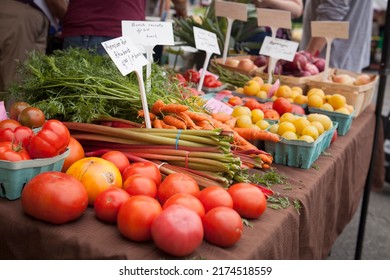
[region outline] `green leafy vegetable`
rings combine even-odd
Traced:
[[[126,76],[122,75],[109,57],[91,54],[86,49],[71,48],[63,51],[55,51],[51,56],[35,52],[30,53],[28,59],[20,66],[19,70],[23,81],[11,87],[10,93],[18,100],[22,100],[43,110],[47,118],[54,118],[65,121],[82,122],[90,122],[94,119],[103,116],[112,116],[140,122],[137,118],[138,110],[142,109],[142,104],[138,80],[134,72]],[[149,106],[154,103],[157,99],[161,99],[167,103],[184,103],[192,108],[196,107],[200,111],[203,104],[199,105],[197,100],[191,98],[184,100],[181,92],[187,90],[179,85],[178,80],[170,79],[169,73],[152,63],[151,88],[146,92]]]

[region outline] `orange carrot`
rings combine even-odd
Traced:
[[[226,124],[225,124],[210,117],[211,118],[209,118],[213,126],[216,127],[221,128],[227,131],[232,131],[233,133],[233,137],[234,145],[237,149],[242,150],[257,150],[258,148],[254,145],[244,138],[237,132],[232,128]]]
[[[208,115],[201,113],[194,112],[190,111],[187,110],[187,111],[182,112],[186,114],[195,122],[206,120],[209,120],[210,117]]]
[[[177,117],[185,122],[185,123],[187,127],[187,128],[192,129],[198,129],[198,128],[194,121],[186,114],[183,112],[181,112],[177,114]]]
[[[171,125],[176,127],[178,129],[186,129],[187,127],[184,121],[181,120],[172,115],[166,115],[163,117],[163,121],[168,125]]]
[[[219,112],[215,113],[212,113],[211,116],[215,119],[222,122],[222,123],[226,123],[227,121],[232,119],[233,117],[231,115],[224,112]]]
[[[144,109],[143,111],[142,109],[138,111],[138,117],[140,117],[145,118]],[[149,113],[149,117],[152,122],[154,119],[156,119],[156,115],[154,113],[150,112]]]
[[[272,164],[273,160],[272,156],[270,155],[262,154],[257,155],[260,157],[263,162],[263,163],[268,164]]]
[[[165,104],[164,101],[163,101],[159,99],[160,100],[158,100],[153,104],[151,108],[151,112],[156,115],[162,114],[161,113],[161,108],[166,105]]]
[[[262,168],[265,169],[269,169],[270,167],[270,165],[268,164],[262,164]]]
[[[208,120],[200,120],[202,121],[197,121],[196,124],[200,129],[208,130],[212,130],[216,128],[215,127],[211,125],[210,121]]]
[[[188,106],[180,104],[176,104],[172,103],[173,104],[167,104],[163,106],[162,105],[161,112],[164,113],[172,113],[176,114],[180,112],[186,111],[188,110]]]
[[[177,127],[172,125],[170,125],[164,122],[164,120],[160,120],[161,122],[162,128],[167,129],[177,129]]]
[[[153,128],[163,128],[163,126],[160,119],[155,118],[152,123]]]
[[[279,136],[275,134],[268,131],[263,130],[259,130],[251,128],[246,128],[234,127],[233,129],[240,135],[247,140],[259,140],[275,142],[279,142],[280,140]]]
[[[226,121],[225,124],[231,127],[232,128],[234,128],[236,124],[238,118],[236,117],[232,117],[232,118]]]

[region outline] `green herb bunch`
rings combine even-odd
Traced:
[[[24,101],[43,110],[47,118],[55,118],[63,121],[84,122],[90,123],[95,118],[106,116],[111,116],[141,122],[137,117],[138,110],[142,109],[141,95],[138,80],[134,72],[123,76],[108,56],[101,56],[89,53],[86,49],[71,48],[63,51],[58,49],[51,56],[36,52],[31,52],[28,59],[20,65],[19,70],[22,81],[12,86],[9,93],[17,100]],[[189,105],[190,107],[197,106],[197,103],[191,103],[191,99],[183,100],[182,95],[184,89],[179,84],[178,80],[171,79],[169,74],[156,64],[152,64],[152,72],[150,80],[151,89],[146,89],[149,108],[158,98],[168,103],[174,102]]]

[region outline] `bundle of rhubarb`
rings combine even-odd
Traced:
[[[151,161],[160,165],[161,172],[166,175],[176,172],[184,172],[192,176],[202,186],[218,185],[226,188],[234,182],[243,182],[247,180],[247,167],[258,168],[267,168],[272,161],[272,157],[263,151],[255,149],[250,153],[231,150],[234,136],[232,131],[217,129],[211,129],[207,130],[197,129],[137,128],[112,127],[99,124],[64,122],[70,131],[72,136],[78,140],[83,146],[87,156],[99,156],[110,150],[120,150],[132,161]]]

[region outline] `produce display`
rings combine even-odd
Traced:
[[[79,219],[87,209],[92,209],[101,223],[115,224],[119,233],[131,242],[151,241],[161,250],[175,257],[186,257],[196,250],[204,241],[223,248],[238,246],[245,226],[255,219],[261,219],[262,215],[279,196],[273,192],[270,185],[284,183],[279,180],[272,181],[269,176],[280,177],[274,163],[309,169],[315,160],[337,139],[336,129],[339,124],[329,115],[307,110],[315,109],[352,116],[356,110],[342,93],[327,94],[320,88],[312,88],[306,93],[301,87],[283,84],[282,79],[270,85],[264,77],[254,75],[259,71],[266,73],[268,60],[263,56],[229,57],[224,65],[213,63],[205,77],[202,92],[196,91],[201,75],[195,68],[176,73],[153,64],[147,96],[148,116],[143,109],[137,76],[133,73],[123,77],[108,57],[93,55],[83,50],[71,49],[47,55],[33,53],[20,67],[22,82],[14,85],[9,92],[17,99],[8,113],[8,118],[0,121],[0,163],[35,162],[64,155],[59,170],[40,170],[20,186],[20,195],[23,211],[35,219],[54,224],[64,224]],[[314,76],[323,71],[324,61],[299,51],[292,62],[279,61],[274,74],[302,77]],[[372,79],[363,74],[352,78],[344,74],[332,74],[330,82],[359,86],[369,83]],[[205,106],[209,99],[219,101],[225,110],[211,110]],[[298,158],[299,164],[287,162],[293,149],[298,151],[300,157],[309,157],[307,161]],[[146,118],[150,119],[152,128],[146,128]],[[279,147],[287,148],[280,158]],[[0,174],[8,174],[8,170],[0,168]]]

